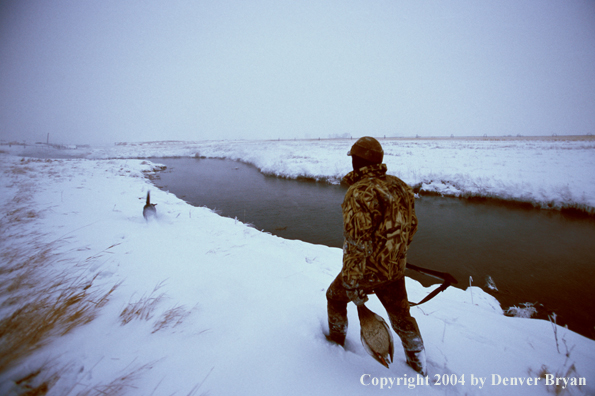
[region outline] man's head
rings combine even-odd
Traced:
[[[356,170],[366,166],[378,164],[382,163],[384,153],[381,145],[375,138],[366,136],[357,140],[348,153],[352,158],[353,169]]]

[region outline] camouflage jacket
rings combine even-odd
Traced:
[[[386,164],[378,164],[351,172],[343,178],[343,182],[350,185],[342,205],[344,228],[343,263],[342,274],[344,285],[349,288],[358,288],[369,289],[380,283],[397,279],[403,276],[406,264],[406,255],[408,247],[417,229],[417,218],[415,214],[413,190],[396,176],[386,175],[387,169]]]

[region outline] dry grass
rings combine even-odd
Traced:
[[[106,291],[105,286],[96,286],[96,280],[77,275],[85,270],[77,267],[77,262],[64,251],[68,240],[63,238],[47,243],[48,238],[38,232],[35,223],[42,215],[31,209],[36,186],[31,180],[31,175],[39,172],[25,165],[32,161],[24,161],[4,169],[2,184],[14,190],[13,198],[5,200],[0,208],[0,265],[0,374],[15,367],[52,339],[68,333],[78,326],[88,323],[95,318],[100,308],[106,304],[117,285]],[[31,373],[11,379],[20,395],[44,395],[59,378],[59,373],[53,372],[38,362],[31,362]]]
[[[77,396],[103,396],[107,395],[114,396],[124,395],[128,389],[134,388],[134,384],[141,376],[145,372],[153,368],[155,362],[152,363],[149,363],[135,369],[132,369],[126,374],[119,376],[110,383],[105,385],[97,385],[78,393]]]
[[[138,381],[145,372],[153,368],[159,361],[155,361],[133,369],[126,369],[127,373],[118,377],[108,384],[102,385],[96,385],[77,393],[76,396],[106,396],[104,395],[116,396],[125,395],[128,390],[136,388],[134,384]],[[203,384],[214,369],[213,366],[201,383],[196,384],[192,390],[186,396],[194,396],[200,389]],[[161,382],[160,382],[151,393],[150,395],[154,395]],[[209,392],[203,392],[200,396],[206,396]],[[72,393],[72,389],[68,394]],[[175,391],[172,395],[177,393]]]
[[[15,387],[11,390],[11,394],[18,394],[22,396],[42,396],[47,394],[48,392],[60,378],[58,371],[50,369],[46,364],[37,370],[32,372],[25,376],[14,381]]]
[[[554,378],[569,378],[579,376],[574,363],[568,365],[568,359],[564,365],[557,372],[553,373],[551,371],[546,365],[542,365],[541,369],[537,372],[538,377],[542,380],[546,379],[548,375]],[[563,382],[559,382],[552,385],[546,385],[548,392],[552,393],[557,396],[573,393],[573,387],[569,387],[565,386]],[[581,386],[577,386],[578,389],[580,392]],[[529,374],[533,374],[531,370]]]
[[[183,322],[183,320],[191,313],[182,306],[176,306],[167,310],[156,320],[154,324],[153,333],[166,328],[170,327],[174,328]]]
[[[69,249],[67,234],[49,243],[48,235],[41,235],[35,223],[44,215],[31,209],[37,186],[33,182],[33,176],[41,176],[40,170],[32,168],[29,160],[1,169],[0,188],[7,187],[14,191],[13,195],[0,204],[0,376],[11,385],[11,394],[20,395],[39,396],[47,394],[60,378],[64,369],[31,359],[32,354],[55,338],[65,335],[77,327],[93,321],[119,285],[100,285],[97,278],[89,279],[82,274],[88,273],[88,267],[109,252],[113,246],[80,261],[81,249],[80,245]],[[122,312],[120,318],[123,325],[135,319],[150,320],[156,316],[153,332],[179,325],[190,313],[181,306],[176,306],[158,315],[154,311],[164,298],[164,294],[157,295],[160,285],[149,295],[129,304]],[[121,395],[131,389],[142,374],[151,369],[155,362],[138,367],[126,369],[125,373],[106,385],[96,385],[79,392],[79,396],[100,395]],[[192,393],[198,392],[199,386]]]
[[[0,319],[0,371],[2,371],[47,343],[50,338],[65,335],[76,327],[91,322],[96,316],[99,309],[107,303],[109,297],[119,285],[114,285],[108,292],[92,290],[93,280],[87,281],[80,279],[71,280],[60,274],[40,288],[33,290],[35,294],[27,303],[23,304],[10,315]],[[23,298],[17,298],[12,304],[17,301],[22,303]]]
[[[123,310],[120,315],[120,321],[123,326],[136,319],[148,321],[154,318],[157,307],[166,297],[164,293],[157,294],[158,290],[164,285],[161,281],[148,296],[144,296],[137,300],[128,304]],[[191,313],[182,306],[178,305],[165,311],[155,320],[152,333],[156,332],[169,327],[175,327],[182,323],[185,318]]]
[[[148,321],[154,318],[157,307],[166,298],[164,293],[157,294],[158,290],[164,285],[161,281],[148,296],[144,296],[137,300],[128,304],[122,311],[120,315],[120,319],[121,325],[125,325],[136,319]],[[185,318],[192,313],[183,306],[177,305],[172,308],[166,310],[154,321],[152,334],[167,328],[174,328],[182,323]]]
[[[565,337],[561,337],[566,351],[564,364],[554,373],[547,365],[542,365],[540,369],[536,374],[541,380],[546,380],[549,375],[550,381],[555,378],[557,379],[562,378],[580,377],[575,364],[571,357],[572,352],[576,345],[573,345],[569,350]],[[560,396],[566,394],[572,394],[574,386],[568,386],[561,381],[560,382],[556,381],[554,384],[546,384],[548,392],[552,393],[557,396]],[[558,342],[557,332],[555,330],[556,344],[559,354],[560,352]],[[556,314],[553,315],[552,325],[555,326],[555,322]],[[533,371],[530,369],[528,374],[532,375]],[[578,386],[579,393],[581,390],[581,385]]]
[[[94,286],[95,278],[91,280],[71,274],[72,270],[58,271],[53,268],[56,263],[64,264],[63,257],[55,252],[65,241],[43,243],[40,236],[22,234],[18,237],[3,238],[1,245],[0,288],[0,373],[16,363],[44,345],[52,337],[64,335],[76,327],[92,321],[118,285],[114,285],[110,290],[106,291]],[[71,268],[77,264],[73,259]],[[1,237],[6,233],[0,232]]]
[[[515,317],[526,318],[530,318],[537,313],[537,309],[534,307],[535,303],[530,303],[521,303],[522,307],[516,306],[512,306],[506,309],[505,315]]]
[[[153,290],[148,297],[141,297],[138,301],[129,303],[120,314],[120,320],[122,325],[125,325],[135,319],[145,320],[147,321],[151,319],[157,306],[164,297],[164,293],[154,297],[154,295],[163,285],[163,283],[159,283]]]

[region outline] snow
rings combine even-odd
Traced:
[[[50,395],[107,394],[146,395],[366,395],[386,391],[393,379],[393,391],[420,395],[443,394],[595,394],[595,341],[543,320],[507,317],[495,299],[480,288],[448,289],[426,304],[411,309],[424,337],[429,365],[429,384],[406,386],[401,381],[417,377],[405,363],[403,351],[397,345],[394,362],[388,370],[367,355],[360,342],[356,307],[349,307],[350,326],[345,350],[326,341],[326,289],[341,268],[341,250],[272,236],[233,219],[221,217],[206,208],[193,207],[169,193],[155,188],[147,177],[158,169],[158,161],[142,158],[177,155],[235,158],[255,165],[265,172],[282,176],[335,180],[350,169],[346,153],[350,141],[304,142],[227,142],[137,144],[85,151],[85,158],[52,160],[23,158],[21,148],[3,148],[0,157],[2,213],[1,223],[3,266],[0,276],[0,311],[4,319],[36,299],[41,291],[58,294],[43,285],[67,273],[71,284],[93,297],[104,294],[117,285],[105,304],[97,304],[94,318],[66,333],[51,333],[46,342],[0,372],[0,395],[17,395],[47,379]],[[412,184],[420,183],[441,193],[475,194],[530,201],[542,206],[595,208],[593,142],[486,142],[472,141],[395,141],[385,145],[388,169]],[[146,222],[141,212],[148,189],[157,207],[158,219]],[[407,285],[410,301],[419,301],[431,290],[408,278]],[[562,377],[585,381],[586,385],[548,385],[545,381]],[[31,280],[20,288],[4,286],[23,273]],[[367,307],[387,318],[381,303],[372,295]],[[141,306],[146,310],[124,319],[122,312]],[[457,385],[435,383],[455,376]],[[41,373],[29,381],[19,381],[40,369]],[[527,379],[538,377],[535,385],[527,385]],[[47,260],[34,260],[43,253]]]
[[[574,208],[593,213],[595,209],[595,138],[585,136],[577,138],[561,137],[537,138],[416,139],[380,139],[385,152],[384,160],[391,174],[398,176],[410,185],[421,187],[422,191],[451,196],[476,197],[488,197],[529,203],[545,209]],[[91,150],[88,155],[94,158],[140,158],[178,156],[198,156],[238,160],[254,165],[264,173],[289,178],[309,178],[337,183],[350,169],[350,162],[344,157],[354,141],[347,139],[332,140],[288,141],[218,141],[193,143],[171,142],[131,143]]]

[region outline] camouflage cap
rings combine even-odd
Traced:
[[[351,148],[347,155],[350,156],[356,156],[364,159],[373,163],[382,163],[384,153],[381,144],[373,137],[366,136],[357,140],[355,144]]]

